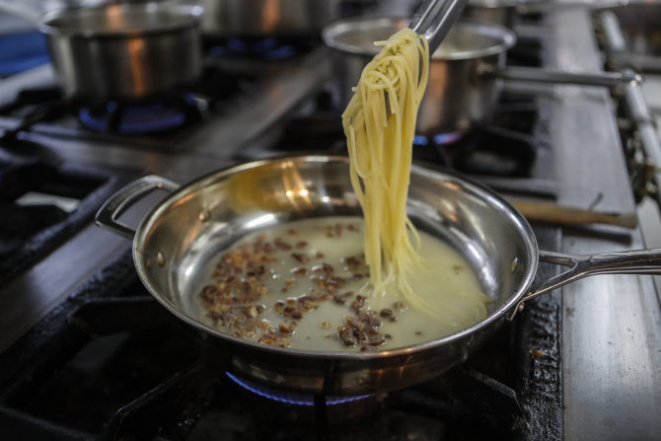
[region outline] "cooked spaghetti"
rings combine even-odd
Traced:
[[[384,283],[390,280],[396,281],[400,291],[413,306],[425,307],[424,301],[412,294],[406,275],[410,268],[418,263],[419,235],[406,214],[406,204],[412,158],[412,148],[418,108],[426,87],[428,76],[429,50],[426,39],[410,29],[406,28],[397,32],[385,42],[378,42],[383,48],[364,69],[352,99],[343,114],[343,126],[347,140],[352,184],[362,208],[365,221],[365,257],[370,269],[370,278],[375,292],[384,293]]]

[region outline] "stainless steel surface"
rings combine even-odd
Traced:
[[[202,19],[202,29],[205,34],[218,37],[256,37],[273,36],[312,35],[316,34],[327,24],[340,17],[340,0],[201,0],[204,11]]]
[[[112,4],[91,8],[73,8],[46,14],[39,29],[46,34],[50,53],[56,70],[59,82],[67,96],[89,102],[126,101],[135,101],[167,93],[193,82],[201,72],[201,43],[198,17],[191,8],[154,4],[141,5]]]
[[[563,340],[564,438],[568,440],[656,440],[661,432],[661,392],[661,311],[652,278],[647,276],[625,276],[609,275],[580,281],[563,287]],[[560,116],[552,126],[559,186],[558,203],[588,207],[601,193],[600,209],[611,211],[632,211],[635,207],[608,93],[599,88],[556,87],[557,95],[554,111]],[[570,70],[594,71],[600,69],[601,64],[588,14],[582,11],[568,11],[553,15],[552,21],[557,49],[549,61],[552,67]],[[566,230],[563,235],[563,251],[574,254],[586,254],[643,247],[640,232],[633,234],[630,241],[625,243],[575,230]]]
[[[595,86],[613,86],[640,81],[639,75],[629,73],[625,74],[600,72],[590,73],[579,73],[538,68],[504,67],[506,52],[516,43],[516,36],[511,30],[493,23],[462,21],[455,25],[445,41],[433,55],[430,65],[428,85],[418,113],[417,132],[424,135],[434,135],[440,133],[464,132],[476,124],[487,122],[493,113],[502,86],[501,79],[557,84],[568,83]],[[336,22],[325,28],[322,34],[326,45],[334,49],[335,61],[333,65],[340,103],[345,105],[351,99],[353,86],[357,83],[364,67],[379,50],[372,42],[383,40],[406,24],[406,19],[390,18],[355,18]]]
[[[548,261],[573,267],[569,270],[530,289],[537,268],[537,243],[530,227],[519,213],[493,193],[451,174],[417,167],[412,171],[408,210],[412,220],[421,228],[452,244],[476,268],[486,293],[494,300],[486,319],[452,335],[411,347],[390,349],[380,353],[359,353],[309,351],[272,347],[234,337],[211,326],[196,299],[208,268],[214,267],[218,251],[255,229],[282,224],[293,219],[361,212],[350,183],[348,159],[339,157],[303,156],[251,162],[215,173],[180,189],[162,202],[140,223],[133,241],[133,257],[139,276],[152,295],[176,316],[200,330],[207,341],[222,348],[232,356],[231,370],[240,375],[288,389],[313,393],[352,395],[399,389],[430,379],[462,361],[492,332],[501,324],[504,317],[528,300],[583,277],[595,274],[626,273],[661,273],[661,249],[584,257],[542,254]],[[161,178],[147,175],[114,195],[97,215],[97,223],[124,235],[133,231],[117,222],[115,216],[153,187],[175,187]]]
[[[446,36],[458,20],[463,10],[468,2],[468,0],[423,0],[412,16],[409,27],[419,34],[424,35],[429,45],[431,55],[439,47]]]

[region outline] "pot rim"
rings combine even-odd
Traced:
[[[499,24],[467,19],[462,19],[453,26],[485,30],[487,34],[499,38],[501,42],[488,47],[474,50],[457,51],[450,54],[436,55],[438,51],[432,54],[432,61],[455,61],[476,59],[505,52],[515,45],[517,40],[516,34],[508,28]],[[340,52],[367,57],[372,57],[379,53],[380,47],[374,46],[368,49],[338,41],[337,37],[348,30],[357,23],[366,23],[374,25],[386,25],[396,23],[408,23],[409,18],[399,17],[355,17],[336,21],[322,29],[322,38],[327,46]]]
[[[136,230],[132,247],[134,264],[142,282],[155,299],[181,320],[210,337],[218,338],[246,350],[256,351],[265,355],[303,359],[326,360],[338,362],[377,362],[381,360],[409,356],[414,353],[426,352],[467,338],[496,321],[506,318],[508,313],[517,306],[532,284],[537,270],[539,259],[539,250],[534,232],[524,217],[508,202],[483,185],[457,174],[429,164],[414,163],[412,173],[441,173],[459,179],[465,184],[484,196],[500,210],[506,210],[524,237],[529,260],[525,275],[517,290],[513,293],[494,311],[481,321],[447,336],[415,345],[383,351],[367,352],[317,351],[276,347],[262,344],[226,334],[188,315],[159,292],[148,278],[141,247],[153,226],[158,223],[161,215],[173,206],[182,198],[222,178],[271,163],[288,161],[307,162],[349,162],[346,156],[318,155],[308,155],[294,156],[288,155],[243,163],[224,168],[206,175],[178,189],[155,206],[142,220]]]
[[[199,28],[201,11],[200,7],[180,5],[173,5],[149,2],[150,3],[126,4],[120,4],[112,3],[89,7],[78,6],[56,10],[44,14],[40,20],[38,27],[41,32],[51,37],[61,37],[91,39],[123,39],[173,33],[190,29]],[[82,12],[89,12],[93,13],[106,10],[112,7],[119,8],[122,14],[133,11],[148,13],[159,12],[166,12],[178,17],[178,22],[167,25],[160,25],[152,28],[129,30],[97,30],[61,27],[53,24],[57,19]]]

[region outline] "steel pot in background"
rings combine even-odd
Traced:
[[[199,18],[192,8],[173,5],[150,3],[146,4],[111,4],[89,8],[83,7],[62,10],[47,14],[39,21],[39,29],[46,35],[51,56],[60,84],[66,96],[86,102],[136,101],[163,94],[191,83],[200,75],[202,62]]]
[[[488,121],[496,105],[503,79],[559,84],[574,84],[610,87],[639,80],[638,76],[610,73],[580,74],[536,68],[505,67],[506,53],[516,42],[516,36],[510,29],[491,23],[465,20],[456,23],[431,60],[428,86],[418,114],[417,133],[427,135],[467,131],[473,124]],[[325,28],[322,33],[326,45],[334,49],[334,75],[340,107],[344,107],[353,95],[352,88],[358,81],[364,67],[380,49],[372,45],[374,41],[384,40],[408,23],[408,19],[394,18],[352,18],[335,22]]]
[[[323,27],[332,21],[340,17],[340,0],[201,0],[204,11],[202,19],[202,28],[205,35],[217,37],[249,37],[290,36],[310,34],[318,34]]]

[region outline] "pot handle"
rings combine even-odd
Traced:
[[[176,191],[180,185],[161,177],[153,175],[148,175],[130,183],[118,191],[105,202],[98,211],[95,217],[95,223],[99,226],[131,239],[135,236],[136,230],[117,220],[117,218],[136,202],[147,194],[156,189],[161,189],[172,192]]]
[[[519,302],[508,319],[512,320],[518,312],[522,310],[525,302],[577,280],[588,276],[600,274],[632,274],[661,275],[661,248],[618,252],[579,256],[547,251],[540,251],[539,256],[541,262],[548,262],[568,267],[569,269],[537,285],[532,286]]]
[[[611,72],[591,73],[579,73],[548,69],[524,67],[508,67],[502,68],[486,64],[482,64],[479,68],[478,72],[482,75],[509,80],[529,81],[541,83],[562,84],[569,84],[591,86],[614,87],[625,84],[637,84],[642,83],[643,79],[640,75],[632,72],[615,73]]]

